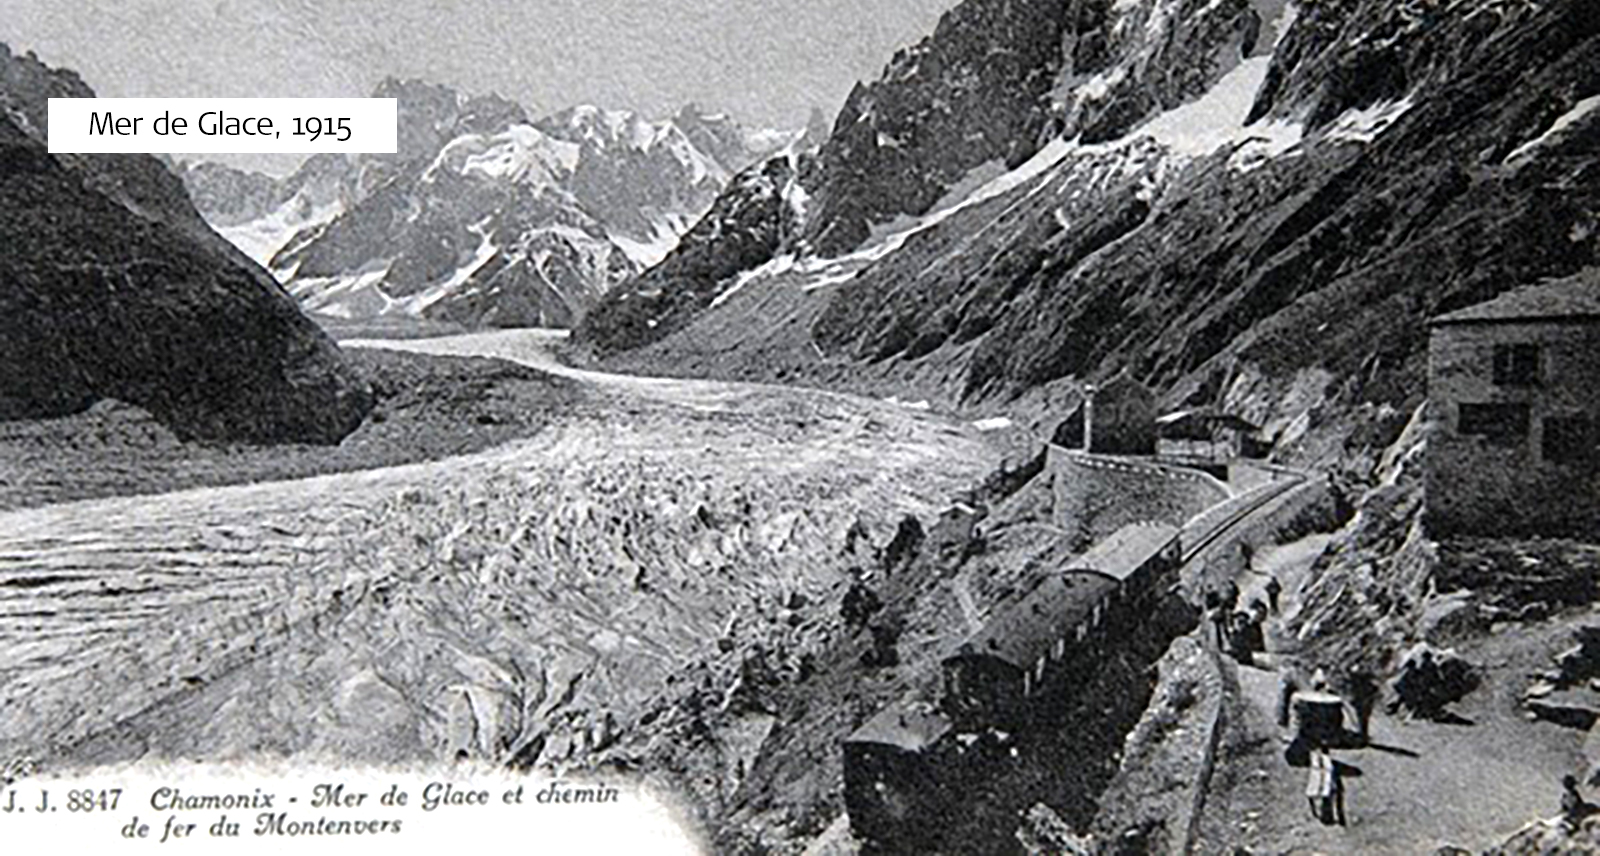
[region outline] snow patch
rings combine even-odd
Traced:
[[[318,205],[310,205],[301,194],[296,194],[266,216],[245,223],[215,229],[220,235],[264,267],[268,267],[273,256],[297,234],[304,229],[321,225],[331,221],[344,212],[344,205],[337,199]]]
[[[1220,79],[1199,99],[1159,114],[1134,130],[1130,135],[1148,137],[1163,145],[1176,154],[1199,158],[1231,144],[1260,143],[1272,151],[1281,152],[1298,143],[1303,135],[1303,128],[1296,123],[1279,122],[1250,126],[1244,124],[1269,67],[1271,58],[1264,56],[1243,60]]]
[[[1098,73],[1082,84],[1077,87],[1075,91],[1081,101],[1097,101],[1106,98],[1114,87],[1122,82],[1126,78],[1127,69],[1126,65],[1119,65],[1110,71]]]
[[[651,234],[644,239],[614,230],[609,230],[606,237],[641,269],[647,269],[660,263],[678,244],[690,225],[682,214],[655,214],[650,218]]]
[[[296,280],[288,286],[291,295],[297,298],[305,310],[345,319],[374,316],[391,301],[377,288],[390,271],[393,259],[381,259],[370,262],[354,272],[340,277],[310,278]]]
[[[1040,176],[1059,163],[1079,147],[1076,143],[1055,137],[1031,158],[1016,169],[1001,174],[987,181],[958,202],[918,218],[910,218],[907,225],[887,234],[875,235],[861,249],[827,263],[851,261],[876,261],[900,249],[911,236],[934,227],[960,211],[1006,193]],[[896,220],[896,225],[904,221]]]
[[[754,280],[775,276],[794,269],[796,258],[793,254],[784,254],[776,257],[756,268],[739,274],[731,286],[717,295],[710,304],[711,309],[717,307]]]
[[[1011,427],[1013,423],[1011,419],[1007,417],[994,417],[974,421],[971,423],[975,429],[981,432],[988,432],[1005,429]]]
[[[845,283],[854,279],[857,275],[856,270],[843,273],[825,276],[805,282],[801,287],[802,291],[808,293],[824,288]]]
[[[1415,102],[1408,97],[1397,101],[1384,102],[1361,109],[1348,110],[1333,123],[1326,135],[1328,139],[1365,143],[1371,143],[1388,127],[1411,109]]]
[[[759,129],[745,131],[743,137],[746,148],[756,152],[777,152],[795,144],[805,133],[804,129],[798,130]]]
[[[500,133],[492,135],[468,134],[452,140],[444,147],[425,171],[423,181],[429,181],[441,169],[453,171],[463,176],[520,183],[543,187],[552,185],[576,169],[580,158],[581,148],[578,144],[551,138],[529,125],[519,123]]]
[[[905,409],[919,411],[929,411],[932,405],[926,400],[920,400],[909,402],[903,401],[897,397],[893,396],[884,399],[884,403],[901,407]]]
[[[1590,114],[1600,109],[1600,94],[1580,100],[1572,108],[1554,121],[1550,128],[1537,138],[1521,145],[1510,153],[1504,160],[1508,162],[1519,158],[1563,135],[1571,127],[1581,121]]]

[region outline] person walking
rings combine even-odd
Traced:
[[[1327,825],[1330,821],[1332,786],[1332,761],[1321,741],[1313,741],[1309,748],[1309,759],[1308,778],[1305,792],[1312,815],[1323,825]]]
[[[1358,737],[1361,744],[1366,745],[1371,741],[1369,731],[1371,715],[1381,692],[1381,688],[1375,676],[1365,666],[1357,665],[1349,673],[1349,692],[1356,719]]]
[[[1319,740],[1311,742],[1306,795],[1313,814],[1322,825],[1336,824],[1342,826],[1346,824],[1342,786],[1337,763],[1330,755],[1325,744]]]
[[[1281,584],[1275,575],[1269,573],[1264,588],[1271,614],[1276,615],[1279,611],[1279,600],[1282,590]]]
[[[1216,651],[1227,652],[1229,644],[1229,637],[1227,625],[1227,615],[1223,608],[1221,595],[1215,590],[1208,590],[1205,596],[1205,613],[1207,622],[1211,625]]]

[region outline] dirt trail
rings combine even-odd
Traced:
[[[1463,722],[1446,724],[1388,716],[1381,708],[1372,715],[1370,748],[1335,750],[1334,757],[1360,771],[1347,781],[1347,826],[1322,826],[1312,816],[1304,796],[1307,770],[1288,767],[1283,755],[1287,731],[1276,723],[1277,673],[1269,668],[1238,666],[1239,695],[1229,713],[1226,771],[1209,797],[1201,852],[1223,852],[1242,845],[1253,852],[1320,853],[1425,853],[1446,845],[1480,849],[1498,842],[1533,818],[1552,813],[1559,802],[1559,772],[1572,767],[1581,735],[1546,723],[1530,723],[1520,716],[1504,687],[1489,685],[1455,707]],[[1290,644],[1285,629],[1300,606],[1296,594],[1329,536],[1318,535],[1259,554],[1257,569],[1277,576],[1284,587],[1282,610],[1268,624],[1268,650],[1282,650]],[[1464,652],[1477,663],[1526,659],[1545,642],[1508,634],[1485,639]],[[1247,601],[1267,578],[1259,572],[1239,580]]]
[[[971,428],[867,399],[772,386],[620,377],[560,367],[552,358],[550,335],[519,331],[381,344],[435,354],[505,357],[583,381],[602,393],[535,437],[473,456],[293,481],[64,504],[0,514],[0,754],[28,754],[56,764],[95,763],[151,755],[223,758],[258,753],[398,761],[469,754],[501,761],[535,741],[547,759],[576,761],[641,712],[676,669],[716,654],[717,639],[797,591],[820,603],[844,582],[838,546],[858,519],[884,539],[901,514],[935,514],[951,493],[977,480],[995,461]]]

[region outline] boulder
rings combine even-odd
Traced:
[[[1486,629],[1486,624],[1477,607],[1472,593],[1463,591],[1431,598],[1424,603],[1417,633],[1430,644],[1447,645],[1476,636]]]
[[[1573,632],[1575,645],[1558,655],[1556,659],[1557,674],[1556,681],[1561,686],[1572,686],[1600,676],[1600,626],[1589,625],[1576,628]]]
[[[1027,852],[1057,854],[1064,856],[1076,856],[1097,852],[1093,841],[1075,834],[1071,827],[1050,807],[1042,803],[1036,803],[1024,816],[1016,832],[1016,838]]]

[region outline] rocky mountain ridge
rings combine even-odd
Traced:
[[[804,239],[830,227],[810,190],[821,167],[801,159],[793,187],[778,193],[810,203],[716,228],[740,235],[724,253],[695,248],[708,265],[673,258],[618,289],[589,316],[578,338],[619,366],[657,372],[798,378],[826,385],[895,387],[961,407],[996,407],[1059,382],[1091,381],[1125,370],[1162,391],[1170,403],[1222,403],[1268,425],[1292,448],[1313,421],[1328,425],[1370,403],[1408,410],[1422,395],[1426,317],[1524,283],[1596,263],[1594,68],[1600,63],[1596,12],[1581,3],[1472,2],[1188,3],[1177,0],[1125,0],[1044,8],[1071,37],[1040,68],[1054,79],[1050,107],[1014,106],[1049,126],[1042,148],[1027,133],[1011,139],[1033,158],[1009,172],[976,170],[928,211],[825,250]],[[1007,29],[989,29],[975,0],[960,7],[932,40],[980,42]],[[947,83],[900,60],[875,87],[937,98]],[[931,146],[917,157],[926,173],[950,167]],[[823,160],[854,132],[837,124]]]
[[[77,412],[104,397],[143,406],[185,440],[335,443],[360,424],[371,406],[371,393],[327,336],[299,312],[294,303],[269,276],[217,235],[199,217],[180,183],[158,159],[144,155],[49,155],[44,137],[47,98],[94,95],[74,73],[51,70],[31,54],[17,57],[0,45],[0,246],[0,412],[3,419],[48,417]]]
[[[378,86],[374,97],[395,97],[399,103],[400,141],[395,155],[319,156],[283,180],[212,164],[188,165],[182,173],[212,224],[267,264],[308,309],[346,318],[412,314],[478,326],[568,326],[613,284],[660,258],[714,200],[734,173],[778,147],[798,143],[797,135],[746,131],[725,115],[708,115],[691,104],[664,120],[651,121],[631,112],[576,106],[533,121],[523,107],[495,95],[466,97],[442,85],[389,79]]]

